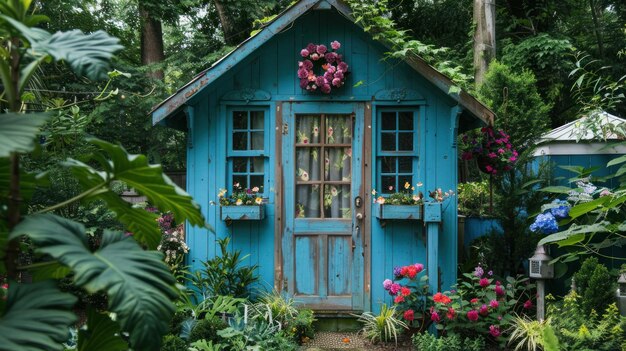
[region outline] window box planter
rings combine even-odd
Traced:
[[[220,216],[221,220],[225,221],[242,220],[261,220],[265,218],[265,203],[260,205],[252,205],[230,206],[220,206]]]
[[[374,206],[374,216],[379,219],[390,220],[422,220],[422,205],[400,205],[378,204],[377,202]]]

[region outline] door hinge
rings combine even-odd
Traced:
[[[283,123],[282,130],[282,134],[284,135],[288,135],[289,129],[288,123]]]

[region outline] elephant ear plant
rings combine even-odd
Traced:
[[[34,15],[30,9],[31,0],[0,0],[0,78],[2,82],[3,112],[0,116],[0,241],[0,278],[5,277],[7,285],[0,289],[0,307],[0,348],[14,350],[63,350],[62,343],[68,338],[68,330],[78,319],[72,309],[77,297],[59,290],[57,279],[66,276],[72,277],[74,284],[90,293],[103,292],[108,296],[108,312],[114,313],[116,318],[90,310],[87,314],[86,331],[80,330],[77,348],[81,350],[157,350],[174,312],[172,300],[178,297],[175,280],[156,249],[161,235],[154,216],[121,200],[111,188],[114,183],[123,182],[134,188],[162,211],[171,211],[180,222],[187,221],[192,225],[207,226],[199,208],[186,193],[177,187],[163,174],[160,166],[150,165],[145,156],[128,154],[123,147],[92,138],[93,154],[81,157],[82,161],[68,160],[62,165],[69,169],[82,188],[82,194],[31,214],[26,212],[37,177],[20,169],[20,157],[32,151],[40,129],[49,117],[44,113],[29,113],[20,98],[33,75],[44,62],[62,61],[71,67],[74,72],[93,80],[106,78],[109,60],[121,47],[116,39],[101,31],[89,34],[76,30],[51,34],[35,26],[47,20],[45,16]],[[81,224],[54,214],[55,210],[77,201],[89,202],[102,200],[133,236],[118,232],[105,231],[100,246],[94,250],[89,247],[85,227]],[[29,266],[19,266],[17,259],[21,252],[21,243],[27,238],[32,243],[39,262]],[[25,281],[23,272],[33,272],[37,267],[36,282],[32,283]]]

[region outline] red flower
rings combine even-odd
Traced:
[[[413,321],[414,319],[414,311],[410,309],[406,311],[405,311],[403,316],[405,320],[409,321]]]
[[[473,304],[474,304],[478,302],[479,300],[478,298],[474,298],[469,301]]]
[[[394,302],[397,304],[401,303],[405,301],[404,296],[400,295],[399,295],[395,297]]]
[[[475,310],[471,310],[467,312],[467,318],[471,321],[477,321],[479,317],[478,313],[479,312]]]
[[[524,308],[527,309],[531,309],[533,306],[533,304],[531,300],[530,299],[526,301],[523,305]]]
[[[408,268],[407,266],[403,266],[401,269],[400,274],[403,276],[407,276],[408,274]]]
[[[449,320],[453,320],[456,316],[456,312],[454,308],[450,307],[449,306],[448,311],[446,314],[446,316]]]
[[[480,314],[480,315],[484,316],[488,315],[489,312],[487,306],[483,304],[480,308],[479,312]]]
[[[407,269],[407,274],[410,279],[414,279],[418,272],[416,267],[414,266],[408,266]]]
[[[479,282],[479,285],[484,288],[488,286],[489,286],[490,282],[489,283],[489,279],[485,278],[481,278]]]
[[[440,292],[437,292],[433,297],[433,301],[436,303],[449,304],[451,301],[451,299],[445,295]]]
[[[409,288],[405,287],[402,287],[401,290],[401,295],[406,296],[410,295],[411,292]]]
[[[499,307],[499,302],[496,300],[491,300],[490,303],[490,307],[494,308],[494,309]]]
[[[499,296],[504,296],[505,294],[504,288],[500,285],[496,285],[495,290],[496,295]]]
[[[431,320],[436,323],[440,322],[441,319],[439,315],[436,311],[432,311],[434,312],[431,312]]]

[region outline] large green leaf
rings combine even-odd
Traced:
[[[9,285],[9,293],[5,312],[0,321],[0,350],[9,350],[37,351],[42,350],[63,350],[61,343],[68,339],[68,329],[76,320],[76,316],[71,310],[77,299],[73,295],[61,292],[53,281],[48,281],[29,284],[19,284],[12,281]]]
[[[539,245],[542,245],[550,243],[556,243],[560,246],[569,246],[574,245],[584,240],[587,235],[603,232],[611,232],[607,222],[601,222],[588,225],[581,225],[573,224],[567,229],[563,231],[549,235],[540,240]]]
[[[34,56],[49,55],[57,61],[65,61],[70,65],[76,74],[85,76],[91,79],[106,79],[109,68],[109,63],[115,52],[123,48],[119,43],[119,39],[113,37],[102,31],[86,34],[79,30],[73,30],[65,32],[57,32],[53,34],[39,28],[29,27],[7,16],[0,16],[5,20],[27,40],[31,47],[29,52]]]
[[[98,139],[89,139],[92,143],[98,147],[99,151],[93,155],[93,159],[99,163],[101,169],[96,169],[82,162],[75,160],[68,160],[65,165],[70,167],[84,189],[90,189],[101,184],[109,184],[114,181],[122,181],[135,189],[140,193],[148,197],[149,201],[162,211],[171,211],[177,221],[181,223],[187,220],[193,225],[208,227],[198,205],[193,200],[191,196],[177,186],[164,174],[160,165],[150,165],[145,155],[138,155],[128,154],[124,148]],[[161,233],[155,221],[155,216],[141,209],[134,208],[129,204],[121,200],[117,194],[103,187],[101,191],[94,192],[91,197],[103,200],[107,203],[108,207],[118,215],[118,219],[131,231],[137,240],[145,244],[152,249],[156,248],[161,239]]]
[[[588,202],[580,203],[574,206],[570,209],[569,216],[573,219],[577,218],[590,212],[596,210],[600,206],[601,206],[612,199],[607,196],[603,197],[600,197]]]
[[[567,194],[573,190],[572,188],[564,186],[550,186],[546,187],[539,189],[539,191],[552,193],[563,194]]]
[[[34,146],[34,141],[40,128],[50,116],[48,114],[40,113],[27,114],[9,113],[4,113],[0,115],[0,157],[8,157],[13,152],[20,152],[18,153],[30,152]]]
[[[89,250],[84,225],[50,214],[27,216],[12,232],[10,238],[25,234],[29,236],[37,248],[37,253],[47,254],[73,270],[75,284],[92,293],[103,291],[108,295],[109,310],[117,314],[117,319],[123,330],[129,332],[132,348],[138,350],[157,350],[161,340],[160,336],[167,332],[169,322],[174,312],[172,301],[178,296],[174,286],[175,281],[168,268],[162,261],[162,255],[158,252],[142,250],[136,241],[120,233],[105,231],[100,248],[93,253]]]
[[[128,350],[128,344],[121,338],[119,325],[110,319],[106,314],[100,313],[90,308],[87,315],[87,329],[83,329],[79,330],[77,351],[117,351]]]

